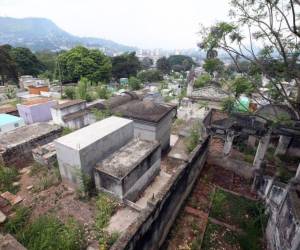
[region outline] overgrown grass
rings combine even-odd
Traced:
[[[3,192],[8,191],[12,193],[16,193],[18,191],[19,187],[12,184],[17,181],[18,181],[19,177],[18,171],[13,167],[8,167],[0,166],[0,193]]]
[[[107,226],[110,219],[113,214],[118,206],[118,204],[113,198],[108,195],[104,193],[100,193],[98,196],[96,203],[97,210],[96,214],[96,218],[95,225],[98,230],[102,230],[103,228]]]
[[[195,124],[190,130],[190,132],[185,141],[186,148],[189,153],[191,153],[196,147],[199,143],[201,135],[200,128],[200,124]]]
[[[244,234],[238,235],[238,239],[239,243],[243,249],[261,249],[261,239],[263,235],[267,220],[267,216],[265,215],[264,210],[263,204],[241,197],[232,194],[219,189],[218,189],[215,194],[211,211],[210,216],[219,220],[238,227],[244,231]]]
[[[225,244],[227,244],[231,246],[235,246],[239,245],[238,238],[236,233],[227,229],[224,227],[212,223],[208,223],[204,236],[201,249],[209,250],[220,249],[225,249],[224,243]]]
[[[5,231],[11,234],[16,234],[23,230],[21,229],[24,227],[25,227],[28,222],[28,221],[30,214],[30,209],[26,207],[20,206],[19,206],[14,209],[14,216],[10,217],[8,221],[5,223],[4,227]]]
[[[62,132],[62,136],[72,133],[74,130],[67,127],[64,127]]]
[[[108,224],[111,217],[115,212],[118,206],[118,204],[113,198],[108,195],[104,193],[100,193],[98,196],[96,203],[97,210],[96,213],[95,226],[98,236],[99,243],[101,249],[109,249],[110,246],[118,239],[119,235],[119,233],[117,232],[110,234],[104,231],[104,229]]]
[[[18,206],[15,210],[14,215],[8,219],[4,226],[5,232],[12,234],[16,237],[18,241],[24,245],[28,250],[46,250],[50,249],[65,250],[77,250],[84,249],[86,246],[84,238],[84,232],[82,226],[73,219],[69,218],[65,224],[60,221],[52,215],[44,215],[30,222],[30,209],[22,206]]]
[[[35,192],[39,192],[47,189],[51,187],[52,186],[57,185],[61,182],[61,178],[59,170],[59,168],[54,166],[52,168],[48,169],[47,167],[39,165],[40,164],[34,164],[30,171],[31,176],[35,176],[39,178],[37,178],[37,183],[34,184],[32,191]]]
[[[17,233],[17,238],[24,246],[30,250],[56,249],[59,250],[79,250],[85,247],[84,233],[82,227],[73,219],[69,219],[65,225],[53,216],[49,215],[45,215],[38,218],[34,221],[26,226],[24,229]]]

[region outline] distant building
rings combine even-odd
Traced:
[[[32,85],[28,86],[29,95],[30,94],[42,95],[40,94],[43,92],[49,92],[49,87],[45,85],[35,86]]]
[[[89,125],[89,113],[87,109],[86,108],[86,101],[82,100],[70,100],[72,101],[67,101],[63,103],[58,104],[52,107],[51,108],[51,112],[52,118],[54,123],[71,129],[78,129],[83,127]]]
[[[0,114],[0,133],[2,133],[10,131],[22,126],[26,125],[25,124],[23,119],[19,117],[7,114]]]
[[[28,75],[24,75],[26,76],[21,76],[19,79],[20,88],[24,90],[29,88],[29,86],[36,86],[34,87],[43,86],[49,86],[50,82],[49,79],[45,79],[33,78],[35,77]]]
[[[57,101],[46,98],[35,98],[37,99],[28,100],[24,102],[21,104],[17,104],[17,108],[20,115],[24,120],[26,124],[30,124],[38,122],[46,122],[52,120],[51,109],[51,107],[57,105]]]

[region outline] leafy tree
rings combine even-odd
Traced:
[[[212,79],[210,75],[208,74],[202,74],[196,79],[194,84],[195,88],[199,88],[203,87],[209,83]]]
[[[57,61],[58,54],[53,52],[43,51],[41,52],[37,52],[36,55],[37,59],[44,65],[46,70],[42,73],[41,73],[39,77],[43,78],[47,78],[51,80],[53,80],[55,72]]]
[[[236,77],[231,83],[230,87],[231,89],[234,93],[237,98],[240,94],[244,94],[248,95],[251,94],[254,90],[253,84],[245,77]]]
[[[94,49],[88,49],[82,46],[78,46],[68,51],[63,53],[58,56],[58,65],[60,68],[63,81],[78,81],[82,76],[92,83],[97,83],[103,81],[109,81],[111,75],[111,71],[112,67],[110,58],[104,55],[101,51]],[[58,74],[58,72],[55,73]]]
[[[298,21],[299,1],[277,0],[276,1],[264,0],[247,1],[241,0],[232,0],[230,14],[233,22],[219,22],[211,27],[203,28],[201,32],[202,40],[199,47],[206,50],[217,49],[222,49],[229,55],[239,70],[240,61],[244,60],[249,62],[255,70],[253,74],[244,74],[253,84],[256,91],[266,100],[272,103],[277,103],[283,100],[300,116],[300,90],[299,51],[300,46],[299,42],[300,34],[300,28]],[[279,100],[273,99],[258,90],[261,85],[260,79],[255,75],[264,74],[270,81],[274,88],[281,97]],[[289,96],[282,83],[283,80],[292,80],[296,82],[297,88],[297,98]],[[258,53],[255,48],[255,44],[264,44],[263,49]]]
[[[11,57],[12,57],[16,64],[18,73],[20,75],[30,75],[37,76],[46,69],[42,62],[39,61],[35,54],[32,53],[28,48],[24,48],[20,47],[14,48],[12,47],[10,50]]]
[[[167,58],[166,57],[162,57],[158,59],[156,63],[156,65],[157,69],[161,71],[162,73],[166,74],[170,73],[171,67]]]
[[[1,79],[0,83],[3,84],[7,81],[11,80],[12,81],[16,83],[18,83],[18,76],[16,64],[9,52],[11,48],[9,45],[2,45],[4,46],[0,46],[0,75]]]
[[[149,70],[145,70],[141,71],[137,74],[137,78],[141,80],[143,83],[148,82],[157,82],[163,80],[163,77],[160,71],[155,69],[151,69]]]
[[[153,60],[150,58],[148,57],[146,57],[141,60],[141,65],[143,69],[149,69],[153,64]]]
[[[132,76],[132,77],[129,78],[129,82],[128,84],[130,89],[133,90],[139,90],[141,87],[141,81],[137,78]]]
[[[172,70],[173,69],[175,71],[185,71],[190,70],[193,65],[195,64],[192,58],[188,56],[182,55],[172,55],[167,59]]]
[[[141,69],[141,64],[137,57],[136,58],[135,52],[131,52],[133,53],[125,53],[119,56],[113,57],[112,60],[112,75],[117,79],[124,78],[128,78],[131,76],[136,76],[137,72]]]
[[[216,72],[220,74],[221,73],[224,71],[224,64],[220,59],[216,58],[211,58],[213,59],[206,59],[203,65],[203,67],[209,74],[213,76],[214,73]]]

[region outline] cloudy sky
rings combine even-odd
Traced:
[[[100,37],[113,40],[117,42],[142,48],[159,48],[170,49],[193,48],[197,42],[198,33],[200,23],[207,25],[227,18],[229,0],[0,0],[0,16],[19,17],[43,17],[48,18],[55,22],[58,26],[75,35]]]

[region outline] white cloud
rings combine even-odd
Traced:
[[[228,7],[228,0],[116,0],[0,0],[0,16],[23,17],[45,17],[50,19],[63,29],[73,34],[83,36],[92,36],[110,39],[125,44],[146,48],[186,48],[195,47],[198,38],[199,22],[208,25],[218,20],[222,20],[227,19]]]

